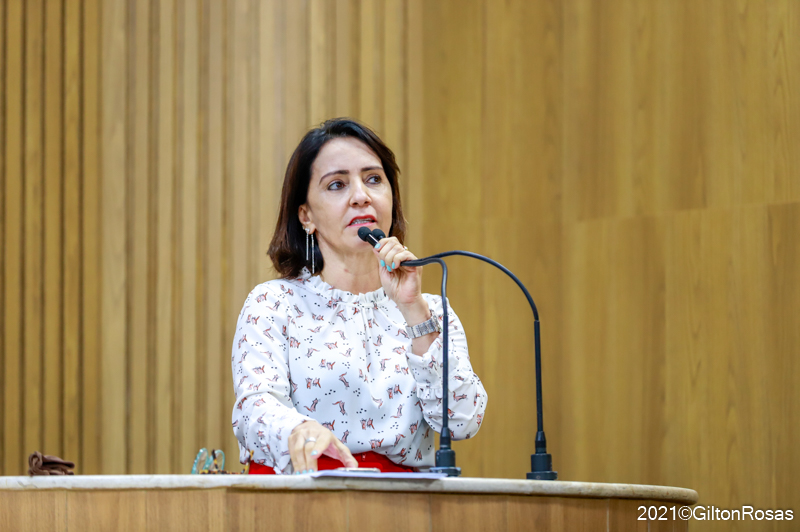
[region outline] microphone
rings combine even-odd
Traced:
[[[472,252],[455,250],[436,254],[422,259],[402,261],[402,266],[419,267],[436,262],[441,265],[442,271],[441,293],[443,305],[443,416],[443,427],[440,439],[440,448],[436,454],[436,466],[431,471],[442,472],[450,476],[460,476],[460,468],[455,466],[455,452],[451,447],[447,413],[448,399],[448,332],[449,326],[446,293],[447,267],[442,257],[450,256],[465,256],[477,259],[490,264],[501,270],[515,282],[524,294],[532,311],[534,322],[534,343],[536,378],[537,433],[535,440],[535,453],[531,455],[531,471],[526,474],[528,480],[557,480],[557,472],[552,469],[552,457],[547,451],[543,420],[542,381],[540,326],[538,310],[529,292],[520,280],[509,270],[501,264],[487,257]],[[378,229],[372,232],[364,227],[359,229],[358,233],[361,238],[374,244],[386,235]]]
[[[374,231],[370,231],[370,229],[366,227],[361,227],[358,231],[358,236],[364,241],[369,243],[374,246],[378,244],[379,240],[385,238],[385,234],[381,230],[376,228]]]

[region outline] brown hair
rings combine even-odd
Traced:
[[[393,197],[392,222],[388,236],[395,236],[402,244],[405,234],[405,221],[402,211],[398,181],[400,171],[393,153],[370,128],[349,118],[335,118],[327,121],[307,132],[293,153],[286,170],[282,191],[280,209],[275,231],[267,253],[271,259],[275,269],[282,278],[295,278],[300,276],[302,268],[309,265],[310,261],[306,261],[306,234],[298,216],[299,207],[306,203],[311,174],[311,168],[321,149],[328,141],[336,138],[353,137],[365,143],[380,159],[391,188]],[[325,265],[318,244],[313,249],[316,271],[321,271]]]

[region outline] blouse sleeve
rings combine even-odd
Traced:
[[[466,337],[462,324],[450,306],[448,301],[449,338],[448,369],[449,377],[448,381],[449,399],[448,410],[451,438],[458,440],[470,438],[477,433],[481,425],[487,402],[487,395],[481,381],[472,369],[469,358]],[[443,336],[441,332],[422,358],[411,353],[407,355],[409,366],[416,382],[416,390],[424,418],[438,433],[442,431],[442,382]],[[433,314],[442,322],[442,311],[441,296],[427,296]]]
[[[271,290],[269,285],[261,284],[250,293],[239,316],[232,349],[232,369],[236,399],[232,417],[233,430],[240,444],[240,462],[246,463],[250,450],[254,452],[252,460],[257,463],[273,467],[277,473],[288,472],[290,465],[288,438],[292,430],[303,421],[312,419],[296,411],[291,401],[292,385],[288,365],[288,340],[285,333],[291,317],[288,302],[282,293]]]

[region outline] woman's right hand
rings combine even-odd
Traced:
[[[317,460],[321,453],[343,462],[345,467],[358,468],[358,463],[349,450],[332,432],[314,420],[308,420],[295,427],[289,438],[288,445],[290,452],[290,457],[295,473],[310,472],[317,471]],[[310,438],[316,439],[313,443],[306,440]]]

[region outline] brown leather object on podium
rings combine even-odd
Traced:
[[[37,451],[30,455],[28,459],[29,465],[28,473],[30,476],[47,475],[73,475],[74,463],[69,461],[64,460],[56,456],[48,455],[43,455]]]

